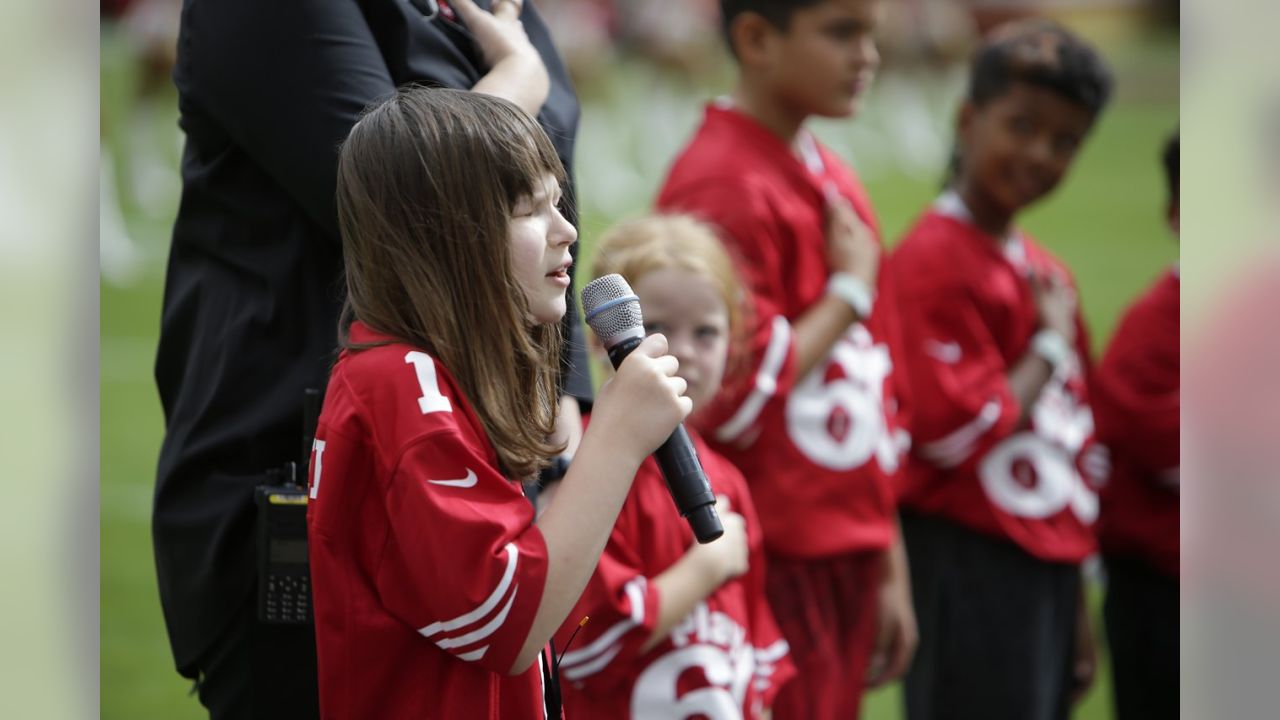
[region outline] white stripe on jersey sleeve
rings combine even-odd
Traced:
[[[513,590],[507,602],[501,611],[486,625],[470,633],[451,638],[435,641],[441,649],[449,649],[469,645],[490,635],[505,621],[512,607],[518,591],[518,583]]]
[[[722,442],[732,442],[740,437],[757,419],[762,411],[767,400],[774,395],[777,389],[777,381],[791,344],[791,327],[784,316],[779,315],[774,317],[770,333],[770,339],[765,351],[761,365],[755,379],[755,386],[731,418],[719,427],[715,432],[716,438]]]
[[[624,589],[628,597],[630,608],[630,616],[616,623],[586,647],[563,655],[559,666],[565,668],[590,663],[604,654],[611,660],[621,649],[617,644],[624,634],[644,622],[644,595],[647,582],[643,576],[638,576],[627,583]],[[609,660],[605,660],[597,669],[603,667]]]
[[[490,647],[486,645],[467,653],[457,654],[455,657],[464,661],[471,662],[480,660],[485,654]]]
[[[645,614],[645,602],[644,597],[647,586],[647,579],[643,576],[638,576],[627,583],[624,588],[630,605],[630,616],[632,621],[638,625],[644,622]]]
[[[610,651],[598,657],[593,661],[581,664],[571,668],[564,669],[564,676],[571,680],[579,680],[589,676],[598,672],[608,665],[619,653],[621,649],[621,645],[615,645]]]
[[[951,468],[960,465],[971,455],[978,440],[995,425],[1001,415],[1002,404],[998,398],[993,398],[984,405],[975,417],[951,433],[937,440],[919,444],[919,454],[925,459],[942,468]]]
[[[515,573],[519,552],[513,543],[508,543],[504,548],[507,554],[507,565],[502,578],[492,594],[477,608],[465,614],[449,620],[436,622],[419,629],[420,634],[428,638],[440,632],[457,629],[475,622],[487,615],[497,604],[510,586]]]

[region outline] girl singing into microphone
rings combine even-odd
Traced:
[[[566,641],[582,616],[591,618],[559,665],[565,689],[565,707],[570,717],[667,719],[694,716],[721,719],[762,717],[779,687],[794,674],[787,648],[765,598],[762,536],[754,508],[742,474],[690,429],[689,433],[714,493],[725,534],[707,545],[696,544],[688,525],[678,515],[655,460],[644,461],[591,582],[557,638]],[[717,394],[730,357],[731,339],[741,328],[743,294],[730,259],[709,227],[687,216],[656,216],[623,223],[601,239],[593,269],[595,277],[616,272],[626,279],[640,300],[647,333],[665,335],[697,414],[701,414]]]
[[[559,210],[564,171],[546,135],[530,117],[506,100],[464,91],[417,88],[400,92],[363,114],[340,149],[337,200],[347,275],[347,300],[340,328],[342,351],[332,371],[311,457],[308,517],[322,713],[325,717],[441,717],[540,718],[560,711],[544,698],[555,677],[547,672],[546,646],[587,583],[641,462],[666,438],[692,407],[663,337],[649,337],[598,394],[593,420],[559,492],[537,524],[521,487],[561,449],[550,443],[556,412],[559,320],[566,310],[570,246],[577,235]]]

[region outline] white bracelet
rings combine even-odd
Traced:
[[[1048,329],[1042,329],[1035,334],[1031,340],[1030,345],[1030,350],[1048,362],[1055,372],[1059,370],[1069,362],[1074,352],[1070,345],[1062,334],[1054,330]]]
[[[870,318],[874,307],[875,293],[863,280],[849,273],[837,272],[830,275],[826,288],[827,293],[836,297],[850,306],[858,316],[860,320],[864,321]]]

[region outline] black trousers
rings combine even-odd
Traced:
[[[236,614],[231,624],[201,658],[194,670],[183,670],[189,676],[198,672],[197,688],[200,701],[210,713],[211,720],[314,720],[319,717],[315,634],[314,625],[274,625],[258,623],[253,597]]]
[[[1114,702],[1117,720],[1149,720],[1175,719],[1179,717],[1179,579],[1161,573],[1140,559],[1109,555],[1104,558],[1107,572],[1107,590],[1104,605],[1104,616],[1112,664]]]
[[[1079,566],[1040,561],[1010,542],[977,533],[945,520],[902,512],[901,521],[910,565],[920,642],[903,687],[908,720],[1066,720],[1070,710],[1071,673],[1080,584]]]

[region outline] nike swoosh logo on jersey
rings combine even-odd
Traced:
[[[428,482],[434,484],[451,487],[467,488],[475,486],[477,482],[477,476],[474,471],[468,468],[466,476],[460,479],[442,480],[435,480],[429,479]]]

